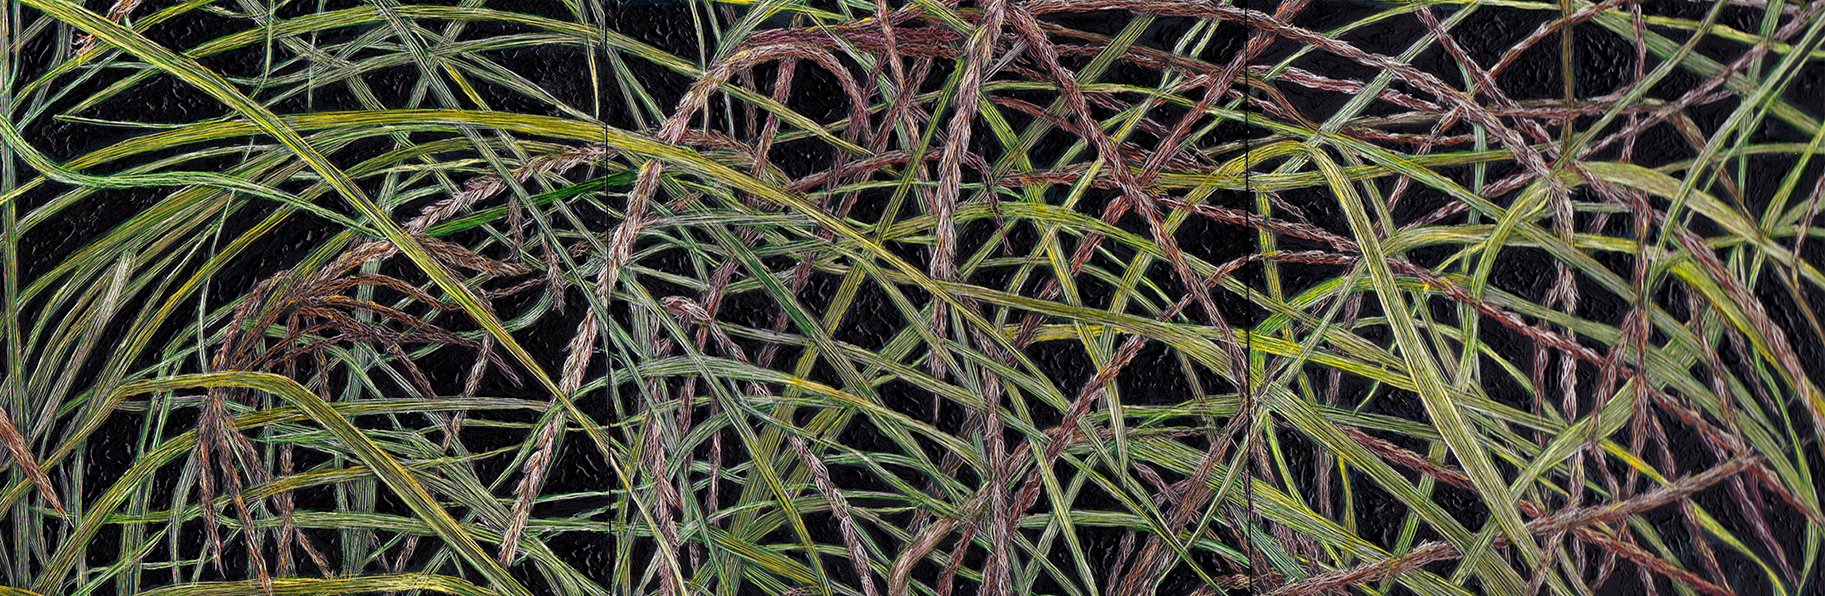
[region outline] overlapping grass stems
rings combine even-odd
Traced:
[[[1817,592],[1824,522],[1814,476],[1825,471],[1825,398],[1809,376],[1825,356],[1816,255],[1825,143],[1825,3],[1790,0],[1413,2],[1118,0],[599,2],[347,2],[18,0],[6,3],[0,83],[6,367],[0,421],[9,466],[0,554],[7,593],[937,594]],[[131,108],[174,92],[192,107],[169,114]]]

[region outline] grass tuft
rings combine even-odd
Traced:
[[[1820,591],[1825,398],[1810,374],[1825,357],[1819,204],[1825,199],[1825,1],[1668,1],[708,0],[454,3],[336,2],[16,0],[0,15],[0,351],[0,436],[8,475],[0,503],[0,594],[887,594],[1805,594]]]

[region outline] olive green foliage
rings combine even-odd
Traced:
[[[0,586],[3,594],[1220,594],[1815,593],[1820,590],[1825,397],[1811,377],[1825,360],[1818,205],[1825,196],[1825,3],[1818,0],[1431,0],[1392,3],[1327,0],[786,0],[347,2],[292,0],[7,0],[0,24],[0,256],[4,257]]]

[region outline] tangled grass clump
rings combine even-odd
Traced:
[[[0,584],[36,594],[443,593],[466,594],[1594,594],[1806,594],[1820,591],[1825,398],[1810,376],[1825,359],[1819,213],[1825,182],[1825,3],[1818,0],[1244,0],[679,0],[672,2],[135,1],[19,0],[5,5],[0,83],[0,241],[5,270],[0,432],[11,474],[0,502]]]

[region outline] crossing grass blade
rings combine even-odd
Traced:
[[[1009,0],[1005,2],[718,0],[412,3],[18,0],[0,14],[0,355],[0,436],[12,474],[0,488],[0,594],[875,594],[1812,593],[1821,589],[1825,404],[1810,366],[1825,355],[1822,205],[1825,3],[1803,2]]]

